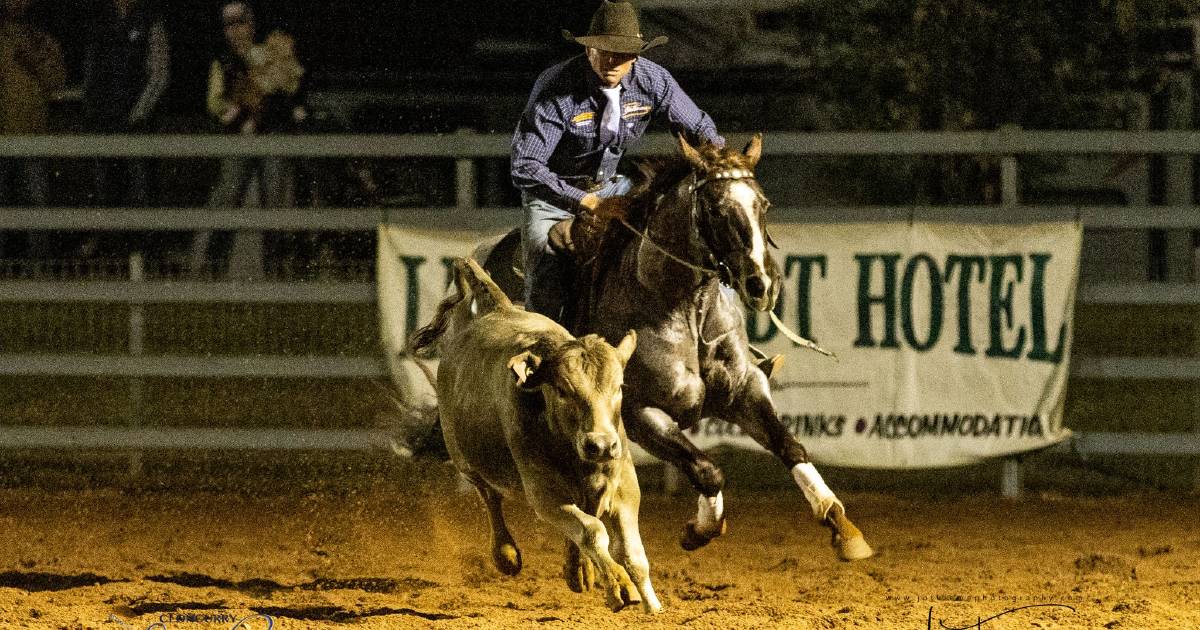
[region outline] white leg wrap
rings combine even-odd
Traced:
[[[702,495],[698,497],[698,509],[696,525],[697,529],[702,532],[711,532],[717,529],[723,516],[723,495],[721,491],[714,497],[707,497]]]
[[[835,505],[841,506],[841,503],[825,483],[820,475],[811,463],[801,463],[793,467],[792,472],[794,478],[813,510],[814,516],[819,519],[824,519],[830,509]]]

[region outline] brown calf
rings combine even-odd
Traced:
[[[415,352],[438,344],[441,359],[436,382],[441,423],[447,447],[458,470],[475,485],[486,506],[491,527],[492,557],[500,572],[511,575],[521,571],[521,554],[505,524],[501,506],[502,498],[524,497],[537,514],[568,537],[564,574],[572,591],[590,590],[595,571],[606,591],[606,602],[614,611],[639,601],[647,613],[662,609],[649,579],[649,567],[638,530],[640,491],[620,414],[623,368],[637,345],[632,331],[615,348],[594,334],[576,339],[549,318],[515,307],[473,259],[455,261],[456,294],[443,301],[433,321],[413,335],[411,346]]]

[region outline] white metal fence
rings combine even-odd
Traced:
[[[471,224],[496,228],[515,224],[519,214],[514,208],[477,208],[475,159],[507,156],[508,136],[451,134],[447,135],[217,136],[9,136],[0,147],[0,157],[160,157],[177,158],[272,155],[291,157],[430,157],[456,160],[456,207],[424,209],[305,209],[213,210],[201,208],[148,208],[126,209],[66,208],[8,209],[0,213],[0,230],[373,230],[380,221],[419,224]],[[814,156],[981,155],[1001,160],[1001,206],[784,208],[771,211],[773,221],[931,219],[971,222],[1020,222],[1075,217],[1088,229],[1200,229],[1200,206],[1033,206],[1020,204],[1018,157],[1028,155],[1106,154],[1200,155],[1200,132],[1049,132],[1004,130],[996,132],[932,133],[779,133],[768,136],[768,155]],[[143,354],[142,305],[163,303],[373,303],[375,287],[370,283],[205,282],[146,280],[135,253],[127,280],[62,282],[34,280],[0,281],[0,308],[15,303],[112,303],[130,305],[128,355],[0,354],[0,376],[231,377],[377,378],[385,375],[383,358],[328,356],[168,356]],[[228,429],[58,426],[52,427],[0,426],[0,446],[14,448],[199,449],[298,449],[331,450],[382,448],[388,443],[382,432],[278,429]],[[1200,394],[1193,389],[1191,434],[1097,433],[1076,435],[1068,448],[1083,454],[1152,454],[1200,456]],[[1074,357],[1072,376],[1102,380],[1158,379],[1200,382],[1200,357]],[[1077,299],[1083,304],[1200,306],[1200,283],[1102,282],[1082,285]],[[1006,465],[1002,488],[1009,496],[1020,492],[1020,466],[1013,460]],[[672,139],[662,135],[648,137],[642,152],[672,151]]]

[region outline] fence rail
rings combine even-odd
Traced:
[[[298,209],[294,208],[227,210],[176,207],[131,209],[106,209],[67,207],[29,209],[7,208],[0,215],[0,230],[92,230],[96,231],[147,230],[181,231],[203,229],[286,230],[373,230],[382,222],[398,221],[415,226],[469,225],[478,229],[505,229],[517,225],[520,209],[502,206],[480,207],[445,206],[428,208],[342,208]],[[773,207],[769,214],[771,222],[859,222],[916,221],[978,223],[1023,223],[1053,221],[1079,221],[1084,227],[1099,229],[1192,229],[1200,227],[1200,206],[1134,206],[992,205],[988,206],[854,206]]]
[[[277,135],[250,137],[212,135],[78,136],[12,136],[0,145],[0,157],[120,157],[199,158],[270,155],[299,158],[350,157],[451,159],[455,162],[456,207],[419,209],[350,208],[230,210],[191,208],[106,209],[86,208],[6,209],[0,216],[0,230],[372,230],[381,222],[401,221],[414,226],[469,225],[482,230],[500,230],[517,223],[519,212],[511,208],[476,208],[475,160],[508,156],[509,136],[462,133],[439,135]],[[1075,219],[1089,229],[1200,229],[1200,206],[1036,206],[1020,204],[1019,156],[1053,154],[1200,155],[1200,132],[1036,131],[1005,129],[993,132],[889,133],[767,133],[767,155],[814,156],[853,156],[984,155],[1001,160],[1001,205],[964,207],[825,207],[772,209],[772,221],[896,221],[913,220],[1004,223]],[[386,375],[382,360],[366,357],[318,356],[189,357],[142,355],[143,305],[157,303],[369,303],[375,299],[373,283],[174,282],[141,280],[140,271],[129,281],[42,282],[29,280],[0,282],[0,303],[115,303],[130,304],[130,355],[0,355],[0,375],[52,375],[150,377],[377,378]],[[0,447],[27,448],[174,449],[278,449],[361,450],[385,447],[387,437],[371,431],[274,430],[119,427],[0,427]],[[1200,357],[1076,357],[1072,376],[1104,380],[1147,379],[1200,380]],[[1200,408],[1195,410],[1197,434],[1078,433],[1064,449],[1083,454],[1129,454],[1200,455]],[[1103,282],[1081,285],[1077,298],[1083,304],[1200,305],[1200,284]],[[1010,460],[1001,485],[1006,495],[1020,492],[1020,467]],[[672,152],[673,139],[661,134],[647,137],[642,153]],[[730,143],[743,143],[749,136],[733,133]]]
[[[238,136],[193,134],[115,135],[32,135],[7,137],[0,147],[0,157],[58,157],[67,158],[114,157],[176,158],[273,155],[283,157],[403,157],[466,158],[503,157],[509,154],[511,137],[506,134],[478,134],[467,131],[450,134],[327,134]],[[770,132],[763,135],[767,155],[938,155],[1133,154],[1200,155],[1200,132],[1183,130],[1161,131],[1038,131],[1013,128],[994,131],[956,132]],[[640,146],[643,152],[671,152],[675,141],[669,134],[648,134]],[[739,145],[748,141],[750,134],[727,134],[729,143]]]

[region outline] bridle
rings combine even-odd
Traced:
[[[716,248],[712,245],[711,231],[708,227],[707,214],[700,214],[699,190],[711,182],[722,181],[755,180],[754,173],[750,169],[734,167],[708,173],[702,177],[694,168],[691,173],[692,182],[688,186],[688,193],[691,198],[691,217],[699,235],[700,245],[703,250],[702,256],[706,264],[700,265],[690,262],[668,251],[652,239],[649,234],[634,227],[624,219],[620,219],[622,224],[667,257],[699,273],[704,277],[717,277],[723,284],[731,285],[731,273],[727,265],[716,257]]]
[[[709,267],[697,265],[671,253],[653,241],[649,234],[632,226],[625,218],[618,219],[623,225],[668,258],[697,272],[703,277],[715,277],[729,286],[731,273],[725,263],[717,259],[707,230],[701,228],[698,195],[698,190],[712,181],[755,180],[754,174],[748,169],[740,168],[730,168],[706,174],[702,179],[693,168],[692,181],[687,190],[691,197],[692,224],[696,225]],[[768,309],[768,315],[779,331],[796,344],[837,360],[836,355],[810,340],[799,335],[793,331],[779,318],[774,309]],[[764,239],[774,248],[778,248],[763,225]]]

